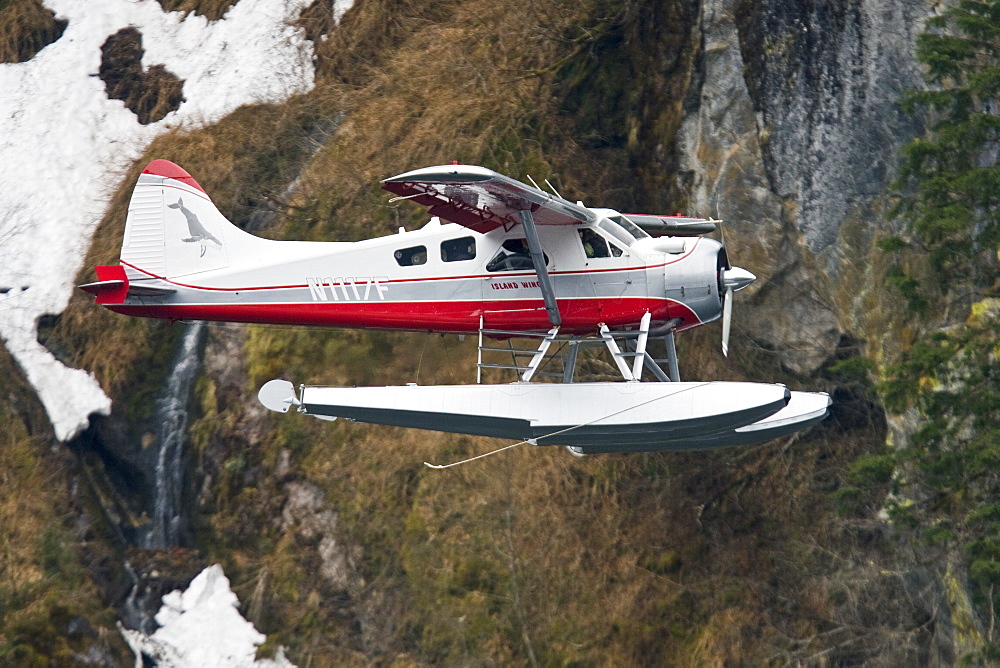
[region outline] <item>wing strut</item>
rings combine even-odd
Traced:
[[[517,211],[524,228],[530,255],[532,259],[550,321],[555,329],[561,326],[561,317],[545,262],[544,256],[537,233],[534,220],[530,210],[522,209]]]

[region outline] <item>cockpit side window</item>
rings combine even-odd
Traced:
[[[399,266],[408,266],[421,265],[427,263],[427,250],[425,246],[420,246],[410,247],[401,249],[397,249],[394,253],[394,258]]]
[[[504,241],[501,247],[491,260],[486,264],[486,270],[491,272],[504,271],[533,270],[534,265],[530,256],[526,238],[512,238]],[[543,253],[547,265],[550,258]]]
[[[582,243],[585,255],[588,259],[595,258],[604,258],[611,257],[611,253],[607,241],[593,230],[584,228],[578,232]]]

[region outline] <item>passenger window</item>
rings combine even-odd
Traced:
[[[427,260],[427,254],[426,247],[421,245],[397,250],[394,253],[394,257],[398,265],[403,266],[424,265]]]
[[[502,271],[533,270],[534,266],[529,251],[526,240],[522,238],[514,238],[505,240],[496,255],[487,264],[486,269],[491,272]],[[548,256],[543,253],[544,260],[548,265]]]
[[[475,239],[470,236],[445,241],[441,243],[441,257],[443,261],[448,262],[460,261],[474,259],[476,255],[476,246]]]

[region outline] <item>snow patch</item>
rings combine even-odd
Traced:
[[[221,566],[217,564],[207,568],[194,578],[185,592],[176,590],[162,597],[163,605],[154,618],[160,626],[151,636],[138,631],[121,628],[120,632],[136,655],[136,668],[142,668],[142,654],[155,661],[160,668],[184,668],[192,666],[282,668],[295,667],[284,655],[283,647],[279,649],[274,659],[255,660],[256,648],[267,638],[238,612],[239,598],[230,590],[230,583]]]
[[[0,119],[0,161],[6,168],[0,171],[0,335],[38,393],[59,440],[69,440],[87,427],[90,413],[110,414],[111,403],[91,374],[64,366],[36,340],[38,317],[64,311],[92,235],[121,176],[155,136],[176,127],[191,129],[214,123],[243,104],[281,101],[313,88],[312,46],[301,29],[290,26],[310,0],[239,0],[220,21],[210,22],[199,15],[164,12],[156,0],[44,0],[44,4],[69,23],[62,36],[25,63],[0,64]],[[161,64],[182,79],[185,102],[159,122],[143,126],[121,101],[108,99],[104,84],[96,75],[101,63],[101,47],[107,37],[130,25],[143,33],[144,67]]]
[[[353,6],[354,0],[333,0],[333,16],[335,21],[339,23],[344,14]]]

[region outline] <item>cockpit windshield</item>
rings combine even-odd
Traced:
[[[648,238],[650,235],[639,227],[625,216],[612,216],[611,220],[619,224],[636,239]]]
[[[647,233],[623,216],[617,215],[602,219],[599,223],[599,227],[619,241],[625,246],[630,246],[637,239],[645,238],[649,236]]]

